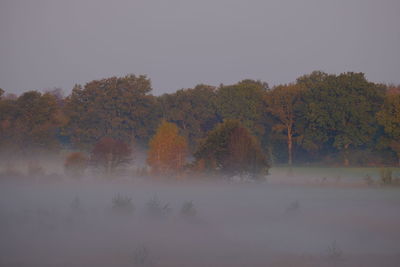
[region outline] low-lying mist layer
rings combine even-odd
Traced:
[[[400,196],[398,188],[347,188],[296,186],[261,184],[192,183],[176,184],[133,182],[89,182],[65,181],[48,184],[24,182],[20,183],[2,182],[0,189],[0,266],[378,266],[398,266],[400,262],[400,234],[398,230],[400,219]]]

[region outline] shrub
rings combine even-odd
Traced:
[[[185,201],[182,206],[180,212],[181,216],[186,217],[192,217],[196,216],[197,212],[195,207],[193,203],[193,201]]]
[[[147,203],[147,211],[150,216],[157,217],[164,217],[168,215],[171,211],[171,208],[169,207],[169,203],[163,204],[156,195],[154,197],[150,199]]]
[[[327,254],[327,260],[333,264],[335,266],[336,266],[341,262],[343,261],[343,254],[342,250],[338,247],[336,241],[335,241],[330,245],[329,245],[326,252]]]
[[[119,193],[118,195],[112,198],[112,210],[120,213],[124,213],[128,214],[133,213],[134,209],[134,206],[132,202],[132,198],[120,195]]]

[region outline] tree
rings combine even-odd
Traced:
[[[158,98],[162,108],[163,118],[166,120],[174,123],[181,129],[181,133],[186,137],[192,149],[197,144],[199,140],[205,137],[206,133],[214,127],[216,123],[221,122],[217,112],[216,95],[216,90],[214,87],[206,85],[198,85],[192,89],[183,89],[171,94],[165,94]]]
[[[304,91],[303,86],[296,84],[290,84],[288,85],[281,85],[276,87],[271,91],[267,93],[266,98],[268,106],[267,105],[267,110],[277,118],[279,122],[278,124],[274,125],[273,129],[278,132],[282,132],[286,131],[287,140],[288,156],[288,164],[292,166],[292,158],[293,136],[295,132],[295,122],[297,118],[298,114],[299,105],[301,105],[301,96]]]
[[[202,165],[206,169],[210,171],[217,172],[227,175],[249,175],[254,178],[258,178],[267,173],[269,167],[266,156],[263,152],[257,139],[244,127],[236,120],[226,120],[225,122],[218,125],[207,136],[201,143],[194,155],[196,159],[196,165]]]
[[[268,85],[260,81],[248,80],[244,80],[236,84],[227,86],[221,86],[217,92],[217,102],[218,112],[223,120],[238,120],[254,134],[261,139],[265,135],[268,128],[265,124],[268,113],[265,112],[266,106],[265,100],[265,95],[268,89]]]
[[[131,143],[134,140],[145,143],[155,131],[159,117],[159,110],[157,101],[155,97],[149,94],[152,89],[150,80],[145,76],[128,75],[120,78],[112,77],[107,79],[97,80],[87,83],[83,88],[78,85],[74,87],[71,95],[67,98],[65,110],[70,119],[66,129],[70,136],[73,144],[79,147],[86,148],[91,146],[104,136],[109,136],[127,143]]]
[[[35,152],[47,150],[57,150],[60,148],[58,140],[58,136],[60,129],[67,121],[61,109],[58,105],[55,97],[47,93],[43,94],[36,91],[27,91],[16,99],[1,99],[0,108],[1,112],[0,116],[1,126],[0,125],[1,142],[3,147],[11,147],[16,152],[22,152],[26,153],[35,151]]]
[[[168,174],[175,173],[183,169],[186,160],[187,152],[187,142],[185,138],[179,134],[179,129],[175,124],[163,121],[157,130],[156,134],[151,138],[149,145],[149,149],[147,158],[147,162],[152,169],[153,173],[158,174]]]
[[[117,168],[132,161],[132,148],[127,144],[120,140],[117,140],[110,137],[103,137],[97,142],[92,151],[91,154],[90,162],[95,166],[102,169],[106,174],[110,174],[114,173]]]
[[[398,160],[399,167],[400,165],[400,93],[388,93],[385,98],[385,100],[381,110],[377,114],[377,119],[380,125],[384,126],[384,131],[387,136],[386,141],[391,149],[396,153]]]
[[[321,149],[322,146],[342,152],[344,165],[349,165],[348,155],[350,148],[357,148],[362,146],[371,144],[377,130],[377,126],[375,114],[379,109],[383,100],[383,87],[367,81],[363,73],[354,73],[350,72],[337,75],[330,75],[320,72],[312,72],[314,73],[299,78],[297,82],[307,88],[304,94],[304,108],[302,112],[303,145],[309,148]]]

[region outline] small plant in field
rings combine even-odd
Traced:
[[[147,202],[147,211],[149,215],[157,217],[164,217],[170,213],[171,209],[169,206],[169,203],[163,204],[159,199],[157,196],[155,196]]]
[[[343,261],[343,254],[342,250],[338,247],[336,241],[334,241],[328,247],[326,252],[327,256],[327,260],[335,266],[336,266],[341,262]]]
[[[189,218],[190,217],[195,217],[197,213],[196,209],[193,203],[193,201],[185,201],[182,206],[180,212],[181,216]]]
[[[138,246],[133,252],[133,266],[152,266],[154,265],[154,261],[149,251],[146,246],[142,245],[140,246]]]
[[[112,210],[115,211],[123,213],[133,213],[134,209],[134,206],[132,202],[132,198],[120,195],[119,193],[118,195],[112,198]]]
[[[387,185],[388,185],[392,184],[393,180],[392,174],[392,170],[387,168],[382,168],[380,171],[380,177],[382,184]]]

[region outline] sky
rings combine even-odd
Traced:
[[[151,79],[155,95],[192,87],[200,83],[213,85],[232,84],[244,79],[253,79],[265,81],[271,86],[295,81],[297,77],[318,70],[330,73],[340,73],[349,71],[364,72],[369,81],[400,84],[400,0],[394,0],[172,0],[0,0],[0,87],[9,93],[19,94],[29,90],[42,90],[59,87],[68,95],[74,84],[84,84],[92,80],[129,74],[146,75]]]

